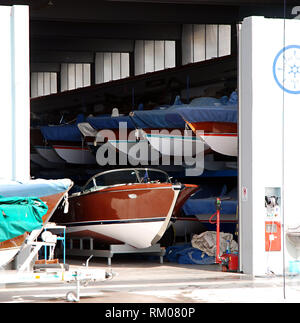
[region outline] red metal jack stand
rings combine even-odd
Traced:
[[[215,262],[221,264],[222,262],[220,255],[220,216],[221,200],[222,199],[218,198],[216,200],[216,213],[215,213],[210,217],[209,222],[212,224],[216,224],[216,257]],[[213,219],[216,214],[216,220],[215,222],[211,219]]]
[[[222,264],[222,271],[232,271],[236,272],[238,269],[238,255],[230,253],[221,255],[220,257],[220,218],[221,200],[220,198],[216,198],[216,213],[215,213],[210,217],[209,222],[212,224],[216,224],[216,257],[215,262],[219,264]],[[215,223],[212,219],[216,216],[216,220]]]

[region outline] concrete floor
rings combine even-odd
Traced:
[[[82,298],[82,302],[135,303],[199,303],[226,302],[241,303],[254,302],[258,303],[273,302],[300,302],[300,277],[296,276],[280,277],[250,277],[240,273],[222,272],[221,266],[217,264],[211,265],[184,265],[165,262],[161,264],[154,262],[146,262],[131,259],[131,261],[113,260],[112,269],[118,275],[111,280],[102,283],[100,288],[103,295],[94,299],[86,299]],[[101,264],[98,259],[89,265],[96,266]],[[102,261],[102,268],[106,266]]]
[[[88,285],[80,289],[80,303],[101,303],[107,306],[129,303],[173,303],[177,304],[216,303],[281,303],[300,302],[300,275],[281,277],[252,277],[239,273],[222,272],[220,265],[183,265],[166,262],[160,265],[159,260],[152,260],[138,259],[132,256],[117,255],[112,258],[112,267],[108,266],[105,258],[92,258],[89,263],[89,267],[110,270],[117,274],[113,279]],[[66,302],[65,296],[67,291],[76,289],[74,285],[52,286],[14,286],[5,287],[0,289],[0,302]],[[72,269],[82,265],[84,258],[74,257],[66,260]]]

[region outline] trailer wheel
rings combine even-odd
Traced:
[[[77,300],[77,298],[74,292],[68,292],[66,295],[66,300],[69,302],[76,302]]]

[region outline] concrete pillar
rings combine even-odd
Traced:
[[[0,86],[1,90],[0,103],[0,120],[1,156],[0,179],[24,181],[30,179],[30,104],[29,81],[29,13],[28,6],[0,6],[0,26],[1,30],[0,37],[1,46],[0,57]]]
[[[239,82],[240,111],[239,116],[239,157],[240,219],[240,228],[241,232],[240,241],[240,269],[244,272],[255,276],[264,275],[270,272],[280,275],[288,268],[288,261],[295,258],[295,248],[290,245],[285,237],[288,226],[300,224],[297,206],[300,179],[298,150],[300,137],[298,133],[300,114],[300,20],[266,19],[262,17],[250,17],[243,20],[240,35]],[[280,223],[280,250],[270,251],[266,250],[265,226],[268,219]],[[277,217],[271,217],[266,213],[265,200],[266,193],[271,191],[279,195],[280,211]]]

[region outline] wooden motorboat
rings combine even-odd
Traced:
[[[46,180],[38,179],[36,180],[31,180],[25,183],[16,182],[12,181],[8,182],[4,181],[0,182],[0,195],[3,197],[35,197],[40,199],[47,205],[48,209],[42,218],[43,225],[45,225],[51,218],[60,203],[66,196],[73,184],[71,180],[67,179],[55,180]],[[13,259],[24,243],[30,232],[25,232],[21,234],[5,241],[0,241],[0,267],[5,265]],[[42,231],[36,230],[35,234],[37,235]]]
[[[86,146],[81,142],[52,142],[52,146],[56,153],[69,164],[84,165],[92,165],[96,164],[96,159],[95,157],[88,147]]]
[[[40,129],[45,141],[52,147],[55,152],[61,159],[70,164],[85,165],[91,165],[96,164],[96,160],[93,154],[86,145],[83,139],[80,131],[77,126],[81,119],[83,122],[83,118],[79,115],[77,119],[76,123],[55,125],[41,126]]]
[[[44,138],[41,132],[40,128],[31,128],[30,131],[30,141],[32,150],[36,152],[38,154],[34,154],[31,156],[31,160],[36,163],[46,168],[49,167],[49,168],[54,167],[61,167],[65,162],[48,143]]]
[[[187,123],[194,132],[199,135],[208,146],[214,151],[221,154],[228,156],[238,156],[238,142],[237,127],[237,123],[231,122],[187,122]]]
[[[198,105],[196,100],[195,104],[193,102],[187,107],[175,109],[174,113],[181,115],[183,119],[196,136],[202,139],[204,143],[214,151],[223,155],[236,157],[238,154],[238,142],[237,125],[238,113],[237,104],[233,99],[233,103],[230,102],[225,104],[218,103],[213,105]],[[170,115],[165,118],[170,118]]]
[[[127,160],[134,166],[140,164],[144,165],[159,159],[159,155],[158,150],[155,154],[149,144],[147,139],[140,135],[136,129],[135,125],[130,116],[118,116],[114,117],[110,116],[100,116],[96,117],[88,117],[84,123],[79,123],[78,127],[85,139],[88,145],[93,145],[98,148],[102,146],[102,149],[108,151],[117,152],[119,155],[119,160]],[[101,166],[101,161],[97,160]]]
[[[185,122],[180,115],[175,112],[181,107],[185,108],[188,105],[175,105],[165,109],[158,109],[142,111],[134,111],[130,114],[133,121],[137,128],[142,129],[141,132],[142,136],[148,140],[153,149],[159,151],[161,155],[166,156],[191,157],[200,154],[203,156],[203,152],[208,148],[204,143],[202,139],[196,136],[193,131],[189,130]]]
[[[67,236],[80,237],[91,237],[105,245],[125,243],[137,248],[146,248],[158,242],[168,227],[172,216],[176,214],[187,199],[199,188],[195,185],[181,184],[173,184],[167,173],[156,169],[137,168],[111,170],[96,174],[86,184],[80,192],[75,193],[69,197],[69,213],[64,216],[56,216],[53,221],[66,225]]]

